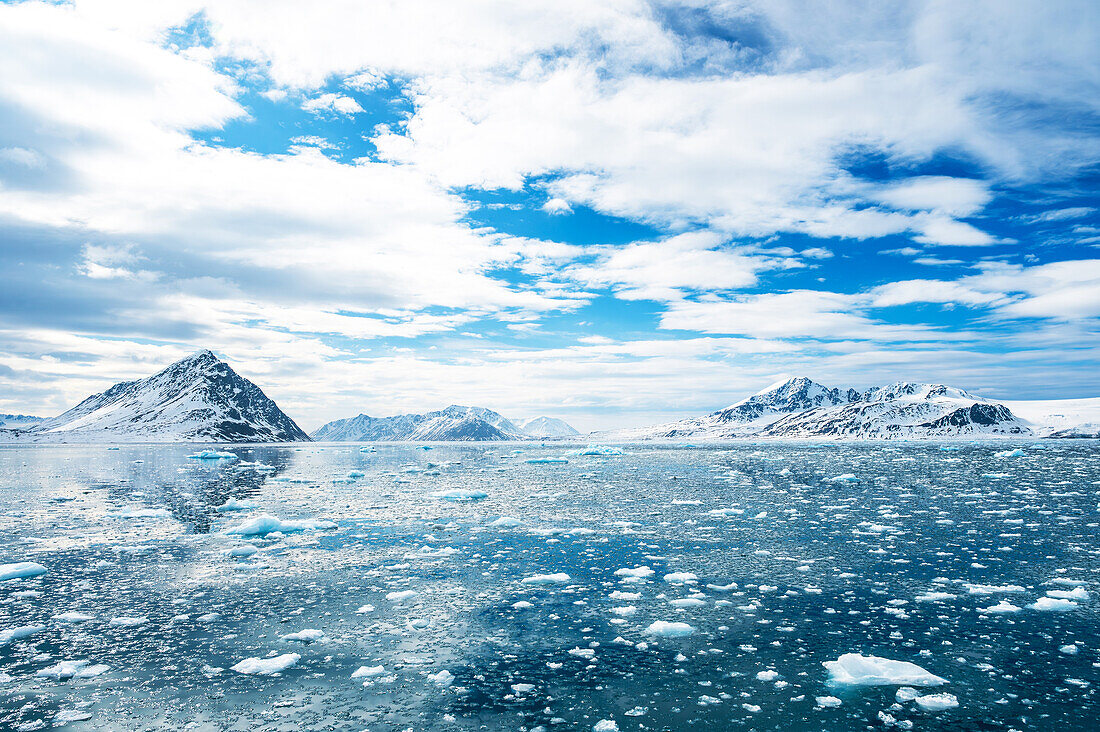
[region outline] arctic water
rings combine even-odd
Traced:
[[[590,450],[570,443],[222,446],[200,458],[196,446],[41,446],[0,448],[0,565],[0,679],[0,728],[266,730],[848,730],[853,729],[1096,730],[1100,719],[1100,627],[1099,618],[1100,442],[1032,441],[1016,443],[907,443],[636,445]]]

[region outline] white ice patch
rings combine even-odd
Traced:
[[[8,629],[0,632],[0,646],[4,646],[18,640],[21,640],[44,630],[45,626],[35,625],[28,625]]]
[[[1042,611],[1072,611],[1080,606],[1071,600],[1065,599],[1046,597],[1042,597],[1026,607],[1033,610]]]
[[[929,694],[913,698],[914,703],[922,710],[928,712],[936,712],[958,707],[959,703],[955,695],[947,693]]]
[[[534,575],[523,579],[521,584],[528,585],[545,585],[564,584],[569,582],[571,578],[567,573],[561,572],[557,573]]]
[[[1019,612],[1022,609],[1006,600],[1002,599],[995,605],[984,608],[979,608],[977,612],[988,614],[1003,614]]]
[[[326,639],[324,631],[319,629],[303,629],[303,630],[281,636],[279,640],[290,642],[312,643],[322,641]]]
[[[301,658],[299,654],[289,653],[267,658],[261,658],[253,657],[245,659],[231,667],[232,670],[245,675],[261,675],[268,676],[275,675],[297,664]]]
[[[385,673],[385,669],[383,665],[377,665],[375,666],[361,666],[352,673],[351,678],[374,677],[383,675]]]
[[[250,510],[256,507],[255,503],[251,501],[234,498],[230,498],[224,503],[213,509],[218,512],[229,512],[245,510]]]
[[[0,565],[0,581],[40,576],[48,571],[43,565],[33,562],[20,562]]]
[[[487,498],[488,494],[484,491],[473,489],[452,489],[433,493],[432,496],[446,501],[455,502],[470,502]]]
[[[102,674],[109,670],[109,666],[102,664],[91,665],[89,660],[76,660],[72,661],[63,661],[37,672],[35,677],[52,679],[58,681],[73,678],[91,678]]]
[[[668,637],[684,637],[692,635],[696,629],[692,626],[686,623],[681,622],[655,621],[646,628],[645,632],[650,635]]]
[[[143,625],[148,622],[148,618],[145,616],[120,616],[111,619],[109,622],[109,626],[114,627],[135,627]]]
[[[328,530],[337,528],[337,524],[331,521],[315,519],[283,520],[273,515],[263,514],[252,518],[225,532],[230,535],[251,536],[263,536],[272,532],[293,533],[314,530]]]
[[[934,675],[917,665],[906,661],[899,661],[873,656],[866,656],[856,653],[848,653],[840,656],[837,661],[822,662],[830,677],[830,683],[838,685],[872,686],[885,685],[937,686],[947,683],[947,680]]]

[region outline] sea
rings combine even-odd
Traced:
[[[739,443],[592,445],[565,442],[509,443],[222,445],[45,445],[0,447],[0,673],[0,729],[133,730],[595,730],[1100,730],[1100,442],[1087,440],[1010,442]]]

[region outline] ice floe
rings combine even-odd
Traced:
[[[288,653],[271,657],[263,658],[253,657],[247,658],[230,667],[233,671],[246,675],[257,675],[270,676],[278,674],[295,665],[302,659],[298,653]]]
[[[830,683],[838,685],[866,686],[887,685],[936,686],[948,683],[946,679],[934,675],[917,665],[910,662],[893,660],[876,656],[866,656],[856,653],[847,653],[842,655],[835,661],[823,662],[823,666],[828,670]]]

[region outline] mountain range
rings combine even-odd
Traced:
[[[581,434],[563,421],[545,416],[518,421],[510,420],[487,408],[452,405],[444,409],[420,414],[406,414],[388,417],[371,417],[364,414],[327,423],[312,433],[312,439],[319,441],[500,441],[539,439],[575,436]]]
[[[258,442],[331,441],[497,441],[580,438],[579,432],[561,420],[544,416],[513,421],[490,409],[455,405],[435,411],[386,417],[359,416],[328,422],[309,436],[260,389],[206,349],[177,362],[148,378],[120,383],[90,397],[57,417],[43,418],[20,415],[0,415],[0,442]],[[778,382],[725,408],[709,414],[647,427],[592,433],[583,439],[618,441],[665,439],[717,440],[746,438],[887,439],[1014,437],[1100,437],[1100,399],[996,402],[947,385],[903,382],[862,390],[827,387],[802,376]]]

